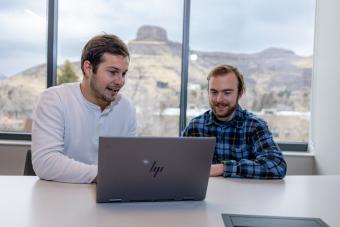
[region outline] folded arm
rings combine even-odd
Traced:
[[[252,138],[253,146],[253,151],[255,155],[255,160],[242,159],[238,161],[232,160],[223,161],[224,166],[223,177],[242,177],[251,178],[274,179],[279,179],[283,178],[286,174],[286,163],[280,150],[278,146],[274,141],[270,132],[267,126],[256,126],[256,128]]]

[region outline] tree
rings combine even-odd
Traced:
[[[75,72],[74,73],[73,67],[70,61],[66,60],[62,68],[60,73],[58,73],[58,85],[60,84],[73,82],[78,81],[78,77]]]

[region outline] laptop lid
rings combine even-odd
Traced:
[[[98,165],[97,186],[97,202],[116,202],[155,201],[202,200],[205,198],[209,177],[210,168],[215,146],[215,138],[203,137],[99,137]]]

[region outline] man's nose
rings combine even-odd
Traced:
[[[218,93],[216,97],[216,102],[220,102],[223,101],[224,98],[222,93]]]

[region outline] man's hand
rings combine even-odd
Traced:
[[[224,165],[222,164],[213,164],[212,166],[211,164],[210,175],[211,177],[215,177],[220,176],[223,174],[224,170]]]

